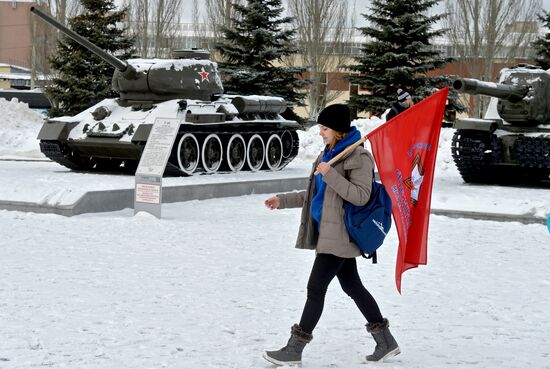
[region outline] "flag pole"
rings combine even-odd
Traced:
[[[340,153],[330,160],[327,164],[331,165],[337,161],[345,155],[356,148],[356,147],[360,145],[367,140],[367,135],[366,135],[359,140],[352,144],[348,146]],[[313,175],[317,175],[320,173],[316,170]]]

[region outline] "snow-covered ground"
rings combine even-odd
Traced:
[[[271,368],[261,357],[261,351],[280,347],[286,342],[291,324],[299,320],[305,297],[305,288],[314,253],[293,249],[299,218],[299,210],[268,211],[262,204],[267,194],[163,205],[163,220],[127,209],[119,212],[81,215],[69,218],[55,215],[0,211],[0,369],[25,369],[34,367],[123,369],[128,368],[220,369]],[[385,364],[364,364],[364,356],[375,347],[355,306],[334,281],[329,290],[323,316],[304,355],[304,368],[363,368],[377,366],[388,368],[550,368],[550,280],[546,268],[550,251],[550,234],[545,226],[479,221],[431,216],[428,265],[403,274],[403,296],[396,293],[394,277],[397,236],[393,227],[375,265],[358,259],[361,276],[387,316],[403,353]],[[450,156],[451,129],[442,130],[432,207],[544,216],[550,212],[548,189],[463,185]],[[0,199],[70,204],[84,191],[133,187],[133,176],[74,173],[52,162],[0,162]],[[17,103],[0,101],[0,156],[4,158],[41,158],[35,138],[42,120]],[[322,145],[315,128],[301,134],[300,156],[281,172],[224,174],[164,179],[166,185],[305,176]],[[370,120],[355,122],[365,134],[381,122]]]
[[[286,342],[291,324],[298,321],[306,294],[305,289],[314,253],[293,248],[299,217],[298,210],[268,211],[263,205],[264,195],[248,196],[164,205],[162,221],[142,213],[134,216],[131,210],[67,218],[54,215],[0,211],[0,338],[0,368],[25,369],[36,367],[122,369],[151,368],[218,369],[271,368],[261,357],[261,350],[279,348]],[[403,353],[385,364],[363,364],[365,354],[373,352],[373,339],[366,334],[363,319],[353,303],[340,289],[336,281],[330,286],[323,316],[304,355],[304,368],[418,368],[550,368],[550,278],[547,272],[550,238],[546,226],[431,217],[428,265],[404,274],[403,295],[398,294],[393,283],[397,238],[393,228],[380,254],[378,265],[358,259],[361,276],[387,316]]]

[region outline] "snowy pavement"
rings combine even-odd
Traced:
[[[133,216],[132,210],[67,217],[53,215],[0,211],[0,338],[0,368],[12,369],[40,367],[88,369],[186,368],[273,368],[260,357],[263,350],[278,348],[286,342],[291,324],[299,319],[314,252],[293,249],[299,218],[299,210],[268,211],[263,205],[264,195],[249,196],[164,205],[162,221],[143,213]],[[361,277],[381,305],[404,352],[382,367],[386,368],[550,368],[550,278],[547,272],[550,236],[545,226],[468,220],[431,216],[428,265],[403,274],[403,296],[395,292],[394,273],[397,237],[393,227],[375,265],[358,259]],[[373,351],[373,339],[367,336],[360,313],[335,282],[330,286],[323,316],[304,355],[304,368],[365,368],[381,364],[363,364],[365,354]]]
[[[0,180],[4,181],[0,189],[0,201],[13,201],[26,202],[49,205],[72,205],[88,191],[106,191],[122,189],[133,189],[135,185],[135,176],[125,174],[115,174],[74,172],[54,162],[38,162],[0,161]],[[305,178],[312,163],[308,163],[305,167],[301,162],[292,162],[283,171],[245,172],[233,173],[229,172],[210,175],[197,174],[190,177],[163,177],[163,187],[170,187],[218,183],[239,182],[290,178]]]
[[[134,176],[93,173],[81,173],[73,172],[53,162],[34,162],[0,161],[0,179],[3,183],[0,187],[0,201],[22,202],[55,206],[72,205],[88,191],[106,191],[120,189],[134,189]],[[432,209],[451,210],[470,212],[484,212],[494,214],[524,215],[533,216],[540,220],[545,219],[550,212],[550,188],[546,187],[527,188],[523,187],[474,185],[465,184],[456,172],[454,165],[445,168],[445,162],[441,161],[436,171],[432,199]],[[233,173],[224,173],[212,175],[195,175],[191,177],[172,177],[163,179],[163,187],[177,186],[291,178],[306,178],[312,163],[301,160],[296,160],[282,171],[254,173],[249,172]]]

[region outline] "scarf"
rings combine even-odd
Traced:
[[[318,230],[319,230],[321,221],[324,196],[326,188],[326,183],[323,179],[323,175],[320,174],[315,177],[316,191],[311,203],[311,213],[314,220],[316,221]],[[350,132],[340,141],[334,146],[332,150],[328,151],[328,144],[325,148],[321,162],[327,162],[342,152],[345,148],[361,139],[361,134],[355,126],[352,126]]]

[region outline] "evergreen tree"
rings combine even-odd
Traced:
[[[429,77],[427,72],[444,66],[454,59],[440,56],[439,51],[433,49],[430,40],[443,34],[444,30],[431,30],[432,26],[445,15],[428,16],[427,12],[431,7],[437,4],[440,0],[372,0],[370,12],[362,15],[369,21],[369,26],[359,28],[368,41],[362,46],[362,55],[355,60],[360,64],[349,67],[359,74],[347,78],[351,83],[358,84],[368,90],[371,94],[355,94],[350,97],[349,106],[359,111],[367,111],[377,115],[382,113],[396,101],[398,87],[408,91],[416,102],[430,95],[434,91],[434,87],[440,88],[449,84],[450,79],[443,76]],[[466,108],[458,102],[457,95],[450,95],[451,105],[458,111],[462,111]]]
[[[49,112],[49,116],[74,115],[88,108],[104,98],[115,97],[119,95],[111,89],[111,80],[114,70],[112,66],[65,35],[57,43],[56,51],[49,57],[49,65],[58,72],[58,76],[52,80],[52,84],[46,88],[46,93],[53,102],[53,106]],[[126,10],[117,11],[113,0],[80,0],[84,9],[84,13],[69,20],[69,28],[107,52],[123,60],[127,59],[131,56],[133,49],[133,39],[125,35],[125,30],[117,28],[116,24],[124,19]]]
[[[225,61],[220,64],[220,70],[224,78],[224,85],[226,93],[243,94],[253,94],[279,96],[285,98],[288,102],[301,105],[305,94],[295,90],[306,85],[307,81],[297,78],[306,68],[275,66],[275,62],[281,62],[284,57],[298,52],[292,44],[295,31],[290,28],[283,29],[283,26],[289,24],[293,19],[289,17],[280,17],[283,10],[280,0],[247,0],[245,5],[234,2],[235,16],[232,20],[232,28],[221,27],[225,39],[215,46]]]
[[[550,68],[550,32],[547,32],[544,36],[540,37],[532,43],[537,53],[536,61],[538,65],[545,69]],[[538,16],[538,18],[544,25],[546,29],[550,29],[550,12],[544,11],[543,9],[543,13]]]

